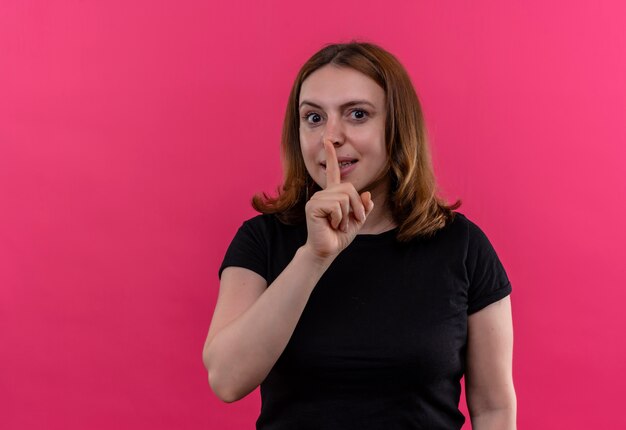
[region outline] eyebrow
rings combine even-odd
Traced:
[[[345,109],[352,106],[357,105],[365,104],[369,105],[373,108],[375,109],[375,106],[370,102],[366,100],[353,100],[340,105],[340,109]],[[300,104],[299,108],[301,109],[305,104],[319,109],[323,109],[322,106],[307,100],[303,100]]]

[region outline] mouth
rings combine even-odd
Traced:
[[[338,164],[340,168],[344,168],[357,163],[359,161],[357,160],[346,160],[338,163]],[[325,168],[326,170],[326,162],[324,161],[319,164]]]

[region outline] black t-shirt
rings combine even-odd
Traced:
[[[398,228],[376,235],[361,234],[336,258],[315,287],[286,348],[261,386],[262,406],[256,429],[280,430],[333,429],[460,429],[466,419],[458,409],[461,389],[460,380],[464,373],[467,338],[467,316],[510,294],[511,284],[495,251],[484,232],[464,215],[456,211],[455,219],[429,239],[418,238],[404,244],[394,239]],[[244,222],[229,247],[218,273],[228,266],[245,267],[261,275],[270,285],[292,259],[297,249],[307,241],[306,223],[296,226],[283,225],[274,215],[258,215]]]

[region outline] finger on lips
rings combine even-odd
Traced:
[[[329,139],[324,139],[324,144],[326,156],[326,188],[341,184],[341,175],[336,153],[332,141]],[[365,222],[366,216],[366,208],[363,200],[354,187],[350,186],[346,191],[349,198],[348,212],[346,212],[342,204],[342,215],[345,215],[342,220],[341,225],[342,230],[347,231],[347,227],[349,219],[348,215],[351,207],[352,207],[354,216],[359,222]],[[348,185],[348,183],[342,185]]]
[[[324,139],[324,143],[326,155],[326,183],[327,188],[332,185],[335,185],[340,183],[341,176],[337,158],[333,143],[330,139]]]

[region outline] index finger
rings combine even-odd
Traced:
[[[326,188],[332,185],[340,184],[341,175],[336,154],[333,143],[330,139],[324,139],[324,144],[326,155]]]

